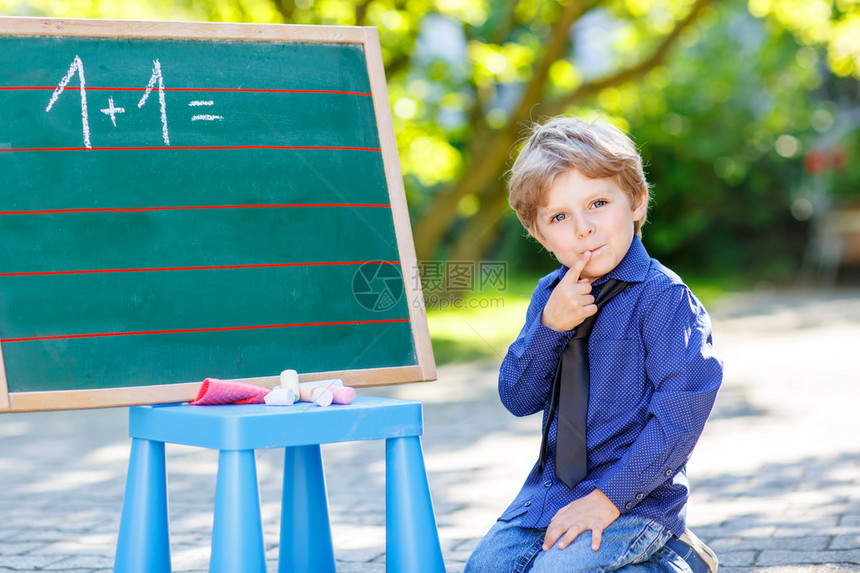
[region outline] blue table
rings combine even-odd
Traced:
[[[164,443],[175,443],[219,450],[210,572],[266,572],[254,449],[285,448],[280,544],[279,573],[294,571],[320,573],[336,572],[320,444],[371,439],[386,439],[386,571],[401,573],[445,572],[419,437],[423,432],[421,402],[358,396],[353,404],[322,408],[301,403],[286,408],[257,405],[203,406],[175,405],[136,406],[129,409],[129,435],[133,438],[114,569],[118,573],[158,573],[171,571]]]

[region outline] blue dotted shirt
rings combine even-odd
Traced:
[[[632,283],[601,310],[589,339],[590,391],[587,419],[588,475],[571,490],[555,476],[556,419],[547,420],[551,387],[559,357],[574,332],[558,332],[541,325],[541,313],[555,285],[568,270],[565,265],[541,279],[534,291],[522,331],[510,347],[500,369],[499,390],[502,403],[517,417],[544,411],[544,424],[549,423],[548,458],[542,473],[534,466],[518,496],[500,518],[506,521],[523,514],[523,527],[547,527],[559,509],[599,488],[622,513],[654,519],[678,535],[684,531],[689,484],[684,469],[712,409],[722,378],[722,363],[713,353],[710,320],[705,310],[678,276],[649,256],[639,238],[635,236],[627,254],[615,269],[594,283],[594,289],[611,277]]]

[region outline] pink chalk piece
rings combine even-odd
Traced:
[[[328,389],[333,395],[333,404],[347,405],[353,402],[356,396],[356,392],[354,388],[347,386],[329,386]]]
[[[270,389],[246,383],[212,378],[206,378],[203,382],[195,400],[191,401],[189,405],[213,405],[236,404],[253,404],[264,403],[265,396],[269,393]]]

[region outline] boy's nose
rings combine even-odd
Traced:
[[[581,239],[586,237],[593,233],[595,229],[591,221],[586,217],[577,217],[575,223],[575,228],[574,228],[576,236]]]

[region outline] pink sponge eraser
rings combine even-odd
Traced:
[[[189,405],[212,405],[235,404],[251,404],[264,403],[264,396],[270,392],[270,389],[246,383],[212,378],[206,378],[203,382],[197,396]]]
[[[336,404],[347,405],[352,403],[356,396],[356,392],[353,387],[345,386],[331,386],[327,388],[333,394],[333,403]]]

